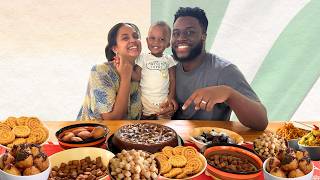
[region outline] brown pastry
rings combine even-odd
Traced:
[[[293,170],[288,173],[288,178],[293,178],[300,177],[306,175],[298,168],[294,170]]]
[[[271,157],[268,161],[266,166],[266,170],[269,172],[274,168],[280,166],[281,163],[280,160],[279,160],[275,157]]]
[[[78,134],[79,133],[83,131],[87,131],[87,129],[82,127],[78,127],[80,128],[77,128],[73,130],[72,131],[73,134],[77,136]]]
[[[75,134],[72,132],[66,132],[62,138],[62,140],[66,142],[70,142],[72,137],[75,137]]]
[[[77,134],[77,136],[84,140],[85,140],[92,137],[92,134],[88,131],[81,131],[81,132]]]
[[[38,174],[42,172],[37,168],[34,166],[30,166],[32,167],[27,168],[23,171],[23,175],[26,176],[27,176]]]
[[[42,151],[43,151],[40,145],[33,144],[29,147],[31,147],[31,153],[33,157],[35,157]]]
[[[289,171],[294,170],[298,168],[298,162],[295,157],[293,157],[290,155],[286,155],[282,161],[281,164],[282,164],[281,168],[286,171]]]
[[[46,154],[45,154],[41,152],[34,158],[34,164],[41,172],[45,170],[49,167],[49,160]]]
[[[302,158],[301,161],[300,159],[298,164],[300,171],[301,169],[303,173],[306,174],[310,173],[312,171],[313,167],[312,163],[310,159],[311,158]]]
[[[33,159],[32,154],[25,151],[19,151],[21,152],[17,152],[16,157],[16,164],[17,168],[20,168],[24,169],[32,166],[33,164]]]
[[[84,140],[79,137],[72,137],[70,140],[73,142],[80,142]]]
[[[98,138],[104,136],[105,134],[106,133],[104,128],[100,126],[96,127],[92,130],[92,132],[91,133],[93,138]]]
[[[8,164],[8,166],[7,164],[3,170],[4,172],[14,175],[20,176],[21,174],[19,170],[12,164]]]
[[[271,174],[278,177],[286,177],[286,176],[285,172],[280,169],[279,167],[277,167],[273,168],[270,172],[270,174]]]
[[[6,152],[0,159],[0,169],[3,169],[6,165],[10,164],[14,164],[15,159],[10,153]]]

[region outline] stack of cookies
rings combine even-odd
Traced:
[[[183,179],[189,177],[190,177],[200,172],[204,169],[205,164],[201,159],[199,154],[195,148],[190,146],[186,146],[186,147],[181,146],[173,147],[167,146],[163,148],[161,152],[158,152],[154,154],[156,159],[159,161],[160,165],[160,175],[161,175],[168,178]]]
[[[45,142],[49,135],[48,129],[44,126],[38,118],[34,117],[18,117],[20,118],[12,117],[8,117],[5,121],[1,122],[0,123],[0,144],[12,149],[13,145],[17,145],[26,143],[41,144]]]

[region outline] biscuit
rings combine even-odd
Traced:
[[[23,144],[27,142],[26,139],[22,138],[16,138],[13,142],[12,144],[15,145]]]
[[[9,117],[3,122],[11,128],[15,128],[13,127],[17,126],[16,121],[16,117]]]
[[[27,126],[17,126],[13,128],[12,131],[15,135],[17,137],[28,137],[31,131],[29,127]]]
[[[164,154],[165,155],[169,158],[172,156],[173,156],[173,147],[167,146],[165,146],[162,150],[162,151]]]
[[[44,142],[45,142],[46,138],[47,140],[48,134],[48,133],[46,129],[43,128],[45,127],[39,127],[32,129],[32,130],[29,136],[30,137],[35,137],[36,139],[36,143],[40,144]]]
[[[25,121],[25,125],[29,127],[31,129],[37,128],[42,126],[42,125],[39,119],[35,117],[30,117]]]
[[[167,173],[172,169],[172,165],[167,161],[161,161],[159,162],[160,164],[160,174],[162,174],[162,175]]]
[[[163,177],[172,178],[184,172],[183,171],[181,168],[174,168],[172,169],[167,173],[163,175],[165,176]]]
[[[192,168],[192,174],[195,174],[201,171],[203,167],[203,161],[202,163],[201,159],[195,157],[195,158],[188,159],[187,163],[185,167],[188,168]]]
[[[12,143],[14,141],[15,137],[14,133],[10,131],[0,131],[0,144],[6,145]]]
[[[182,150],[185,148],[182,146],[177,146],[172,149],[174,150],[172,150],[174,155],[182,155]]]
[[[9,127],[7,124],[0,122],[0,131],[11,131],[10,125]]]
[[[196,149],[195,148],[191,146],[186,146],[188,147],[184,147],[182,151],[182,155],[183,155],[188,159],[195,158],[193,157],[198,157],[198,153]]]
[[[169,159],[169,163],[171,163],[173,167],[182,167],[186,165],[187,164],[187,160],[186,157],[185,157],[182,155],[173,155],[175,156],[171,156]]]
[[[159,161],[168,161],[168,157],[165,155],[163,154],[165,153],[159,152],[154,154],[155,158]]]

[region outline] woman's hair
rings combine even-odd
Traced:
[[[113,51],[112,49],[116,44],[117,46],[117,41],[116,41],[118,33],[119,30],[122,26],[127,25],[131,26],[138,34],[139,38],[140,36],[140,32],[137,26],[131,23],[119,23],[115,25],[110,29],[110,30],[108,34],[108,43],[106,47],[105,48],[105,54],[108,61],[112,61],[113,59],[116,55]]]

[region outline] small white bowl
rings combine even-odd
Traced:
[[[217,132],[223,132],[236,142],[236,144],[242,144],[244,141],[243,137],[238,134],[237,133],[226,129],[213,127],[197,127],[199,128],[194,128],[189,135],[189,137],[196,145],[199,149],[202,149],[207,143],[202,142],[195,139],[194,137],[201,135],[204,132],[209,132],[213,129]]]
[[[296,178],[283,178],[271,175],[266,169],[266,165],[270,158],[268,158],[268,159],[264,161],[263,166],[263,172],[265,180],[312,180],[312,179],[314,172],[314,166],[313,164],[313,168],[311,172],[303,176]]]
[[[0,180],[44,180],[48,179],[49,175],[51,171],[51,167],[50,158],[49,160],[49,167],[44,171],[38,174],[33,175],[29,176],[18,176],[7,173],[0,169]],[[0,156],[0,157],[4,155],[3,154]]]
[[[184,178],[182,179],[186,180],[195,178],[199,176],[205,171],[207,167],[207,163],[206,159],[202,154],[198,153],[198,154],[204,165],[201,171],[198,173],[192,176]],[[166,178],[166,177],[160,175],[160,178],[158,179],[165,180],[182,180],[180,179],[170,178]]]

